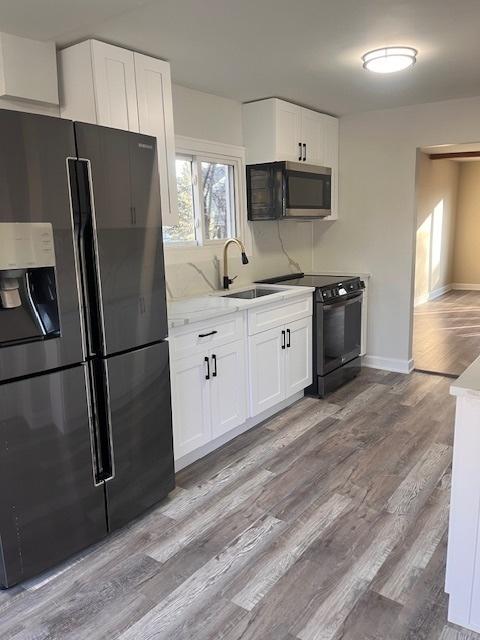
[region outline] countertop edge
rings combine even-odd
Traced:
[[[227,299],[232,306],[220,308],[215,308],[193,311],[191,317],[188,311],[178,313],[182,317],[173,318],[168,317],[168,326],[170,330],[190,325],[214,318],[222,317],[243,311],[252,308],[267,306],[274,303],[283,301],[302,296],[315,291],[315,287],[304,287],[284,285],[262,285],[274,289],[280,289],[279,294],[273,299],[269,296],[258,298],[252,300],[234,299]],[[188,297],[170,301],[167,305],[171,307],[177,303],[184,304],[188,304],[189,301],[210,300],[217,298],[224,298],[223,292],[214,292],[206,295]],[[247,290],[253,285],[250,285],[237,288],[237,291]]]
[[[458,379],[453,382],[450,387],[450,394],[454,396],[461,397],[480,398],[480,355],[473,363],[466,368],[464,372],[460,375]]]

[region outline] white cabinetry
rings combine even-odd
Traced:
[[[95,40],[89,40],[60,51],[58,55],[61,93],[61,117],[152,135],[157,138],[157,150],[163,224],[169,226],[178,222],[175,169],[175,150],[170,65],[166,62]]]
[[[312,297],[308,296],[301,300],[285,305],[275,305],[271,308],[257,309],[248,312],[249,332],[249,368],[250,390],[250,415],[253,417],[272,407],[310,385],[312,380]],[[275,325],[262,331],[262,326]],[[302,312],[303,307],[303,317],[296,319]]]
[[[160,179],[162,215],[163,221],[166,226],[176,223],[178,218],[177,193],[175,166],[175,146],[173,112],[170,66],[168,62],[140,54],[134,53],[135,72],[137,92],[139,127],[140,131],[156,137],[157,141],[158,165]]]
[[[223,345],[209,354],[211,365],[210,391],[211,411],[211,432],[212,438],[216,438],[226,433],[246,421],[247,413],[246,372],[245,345],[242,340],[231,344]]]
[[[177,460],[244,423],[247,417],[247,392],[246,363],[243,316],[239,313],[234,317],[221,318],[218,323],[201,324],[181,330],[171,338],[174,451]],[[230,341],[232,334],[227,330],[235,328],[236,341]],[[189,345],[192,355],[181,357]]]
[[[297,321],[285,325],[286,333],[285,370],[285,396],[288,397],[302,390],[312,383],[312,320],[310,316]]]
[[[313,298],[311,293],[302,291],[302,295],[272,302],[257,303],[243,311],[237,311],[215,319],[196,322],[173,328],[170,334],[174,452],[177,468],[181,468],[218,447],[243,431],[252,427],[300,397],[303,391],[312,381],[312,324]]]
[[[243,122],[247,164],[253,164],[278,161],[287,161],[302,162],[332,168],[332,214],[324,219],[329,220],[337,218],[338,184],[338,119],[276,98],[243,104]]]
[[[210,439],[210,401],[209,390],[205,378],[206,367],[204,359],[199,353],[192,356],[173,361],[171,366],[172,376],[172,403],[174,434],[174,446],[175,458],[179,458],[207,443]]]
[[[139,126],[135,76],[134,56],[133,52],[98,41],[91,41],[92,69],[96,109],[96,124],[138,132]]]
[[[250,415],[254,416],[279,403],[285,398],[285,360],[282,348],[282,331],[279,327],[253,335],[249,339],[249,363],[251,406]]]
[[[453,462],[445,591],[449,594],[448,621],[480,633],[480,429],[480,359],[478,359],[452,384],[451,393],[457,396],[453,456]]]

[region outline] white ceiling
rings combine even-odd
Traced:
[[[113,0],[0,0],[0,30],[38,39],[52,39],[62,45],[94,36],[170,60],[174,82],[194,88],[243,101],[270,96],[279,96],[338,115],[353,112],[476,95],[480,95],[480,0]],[[420,50],[415,68],[390,76],[383,76],[366,72],[361,67],[360,56],[367,50],[388,45],[410,45]]]

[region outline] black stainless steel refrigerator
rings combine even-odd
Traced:
[[[160,201],[155,140],[148,136],[43,116],[0,110],[0,586],[7,587],[40,573],[119,528],[163,498],[174,486],[171,410],[164,269]]]

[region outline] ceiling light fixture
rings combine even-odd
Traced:
[[[410,47],[385,47],[365,53],[362,57],[364,68],[376,73],[391,73],[403,70],[411,66],[416,62],[417,50]]]

